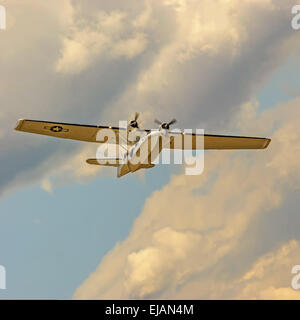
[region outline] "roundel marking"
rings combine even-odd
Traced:
[[[64,129],[60,126],[53,126],[49,129],[53,132],[60,132]]]

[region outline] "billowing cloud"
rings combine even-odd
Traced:
[[[298,241],[292,240],[287,243],[282,245],[277,251],[268,253],[259,259],[253,266],[239,281],[238,285],[242,287],[241,293],[238,293],[238,298],[246,299],[256,297],[263,299],[300,299],[300,293],[291,287],[291,278],[295,276],[291,272],[292,268],[300,258],[300,246]]]
[[[68,181],[89,179],[99,172],[99,168],[86,165],[84,160],[95,155],[97,146],[18,133],[13,128],[18,118],[26,118],[105,125],[125,119],[136,110],[142,111],[144,125],[151,123],[154,116],[163,120],[176,117],[182,127],[200,126],[211,131],[236,130],[242,133],[272,136],[273,140],[269,149],[257,152],[212,152],[207,154],[205,173],[199,177],[173,176],[167,185],[148,199],[128,238],[114,247],[101,262],[100,266],[76,291],[75,298],[171,297],[184,298],[256,298],[297,297],[297,293],[290,289],[290,269],[299,257],[299,233],[280,227],[282,222],[299,225],[294,202],[299,188],[299,99],[258,114],[254,103],[248,103],[269,75],[295,52],[299,53],[298,35],[290,26],[292,0],[221,0],[217,1],[203,0],[90,1],[72,0],[33,1],[1,0],[7,11],[7,30],[1,33],[0,65],[2,81],[0,89],[0,148],[0,195],[33,182],[39,182],[49,193],[55,185]],[[281,231],[274,236],[267,236],[268,226]],[[280,278],[275,276],[276,269],[281,274]]]
[[[223,127],[241,104],[248,100],[259,87],[272,70],[278,66],[286,57],[292,53],[291,48],[284,50],[283,48],[287,40],[292,38],[296,44],[296,34],[291,31],[290,24],[290,9],[293,1],[235,1],[213,1],[205,0],[175,1],[150,2],[152,9],[152,15],[155,25],[150,27],[145,31],[149,40],[148,48],[153,50],[146,50],[144,58],[147,62],[137,78],[113,105],[115,117],[125,116],[134,108],[150,114],[147,118],[152,119],[156,116],[166,119],[176,116],[180,121],[180,125],[189,128],[193,126],[201,127],[214,126]],[[154,125],[152,121],[147,124]],[[166,18],[165,12],[169,13]]]
[[[225,279],[222,272],[214,274],[214,281],[210,278],[202,278],[201,281],[197,280],[190,282],[175,293],[175,297],[195,298],[195,296],[205,298],[238,299],[291,299],[300,300],[300,292],[292,288],[292,280],[295,275],[291,273],[293,267],[300,257],[300,248],[299,241],[291,240],[281,245],[278,249],[268,252],[261,257],[251,266],[247,272],[240,275],[238,273],[234,279]]]
[[[61,56],[56,65],[56,71],[63,73],[77,73],[92,65],[95,59],[104,58],[117,58],[119,57],[132,58],[140,54],[145,50],[147,44],[146,35],[139,30],[140,23],[132,24],[128,20],[125,12],[114,11],[107,13],[104,11],[99,11],[93,17],[89,17],[85,19],[79,16],[74,15],[72,24],[68,35],[63,40],[63,46]]]
[[[40,182],[57,172],[61,176],[56,180],[65,180],[64,175],[78,179],[85,179],[87,175],[78,175],[78,170],[89,171],[90,178],[97,169],[86,169],[86,164],[77,162],[82,169],[68,166],[76,155],[86,152],[83,144],[12,132],[17,118],[42,119],[56,121],[98,124],[116,124],[118,120],[125,120],[136,110],[143,112],[143,124],[150,124],[155,116],[162,119],[177,118],[180,126],[190,128],[196,126],[218,128],[218,133],[225,128],[241,104],[248,100],[267,76],[293,53],[297,35],[290,29],[290,12],[291,0],[232,1],[150,1],[94,1],[68,0],[47,2],[43,1],[29,1],[22,3],[14,0],[2,3],[7,7],[8,27],[1,35],[0,67],[4,82],[0,89],[1,109],[0,118],[1,168],[8,168],[0,173],[0,195],[32,182]]]
[[[128,64],[126,58],[120,53],[126,62],[112,65],[94,62],[94,69],[85,70],[85,77],[65,77],[55,69],[61,58],[61,52],[64,47],[64,41],[73,27],[73,19],[77,6],[69,0],[45,2],[41,1],[28,1],[24,4],[14,0],[2,3],[7,9],[8,25],[7,30],[1,33],[1,44],[0,61],[1,75],[4,80],[0,89],[1,106],[0,117],[1,130],[0,135],[1,154],[0,159],[1,168],[6,168],[0,171],[0,196],[25,185],[46,180],[55,173],[59,173],[60,177],[52,181],[70,181],[70,176],[74,179],[85,179],[88,172],[97,172],[96,168],[92,168],[85,163],[86,158],[81,158],[82,162],[78,162],[80,155],[84,154],[88,157],[95,157],[97,145],[87,147],[83,144],[20,133],[13,130],[17,120],[21,118],[68,122],[95,124],[109,124],[109,118],[98,122],[101,113],[118,94],[125,88],[137,69]],[[140,40],[138,32],[128,38],[134,48],[136,39]],[[121,42],[116,50],[124,51]],[[85,19],[86,12],[81,12],[81,19]],[[114,14],[108,11],[104,14],[108,17]],[[71,168],[70,163],[76,163],[75,167]]]
[[[251,113],[253,115],[252,126],[259,133],[273,138],[268,149],[259,151],[222,152],[218,151],[210,152],[206,155],[204,173],[200,176],[187,176],[180,174],[172,177],[168,184],[148,198],[141,214],[137,219],[130,234],[126,240],[119,244],[104,258],[99,266],[76,291],[74,298],[159,298],[163,297],[190,298],[194,292],[193,298],[226,298],[233,297],[264,298],[278,294],[284,289],[288,292],[281,297],[294,296],[289,284],[278,281],[275,276],[268,276],[268,282],[255,275],[264,263],[255,260],[270,250],[276,261],[285,265],[286,279],[291,280],[290,270],[297,262],[297,254],[294,260],[292,253],[288,255],[289,260],[284,260],[285,246],[276,253],[278,244],[284,242],[283,233],[277,235],[277,239],[261,252],[263,245],[257,242],[250,228],[254,222],[259,230],[264,219],[280,208],[283,215],[288,219],[288,211],[293,208],[286,208],[287,212],[281,208],[288,204],[289,195],[299,190],[300,178],[300,164],[295,160],[300,158],[300,147],[298,138],[300,134],[298,108],[300,100],[296,100],[261,113],[255,113],[255,103],[250,111],[250,104],[246,104],[236,118],[236,124],[243,125],[243,120]],[[185,288],[192,287],[196,282],[202,289],[191,291],[187,296]],[[249,252],[247,263],[243,263],[241,257],[244,252]],[[251,239],[254,247],[250,253],[250,243],[243,243],[244,238]],[[292,242],[287,247],[300,249],[298,243]],[[266,264],[270,269],[272,263],[267,260]],[[235,286],[239,287],[240,291],[235,291]],[[216,289],[220,282],[221,289]],[[229,259],[235,253],[235,258]],[[235,272],[227,271],[233,268]]]

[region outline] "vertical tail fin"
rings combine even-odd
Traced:
[[[131,173],[131,171],[127,163],[120,165],[117,167],[117,177],[119,178],[129,173],[130,171]]]

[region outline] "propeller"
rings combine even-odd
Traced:
[[[137,121],[139,117],[140,113],[139,115],[139,112],[136,112],[135,115],[134,119],[129,122],[129,127],[134,128],[140,129],[139,128],[139,126]]]
[[[176,123],[178,121],[175,119],[173,119],[169,122],[164,122],[164,123],[156,119],[155,118],[154,122],[159,125],[160,125],[161,128],[167,130],[171,129],[170,128],[170,125],[172,125]]]

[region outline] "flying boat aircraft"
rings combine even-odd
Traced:
[[[134,119],[130,121],[127,126],[123,127],[103,126],[76,124],[34,120],[20,119],[14,130],[37,134],[52,136],[52,137],[104,144],[113,144],[121,147],[121,151],[113,157],[98,157],[85,160],[89,164],[117,167],[117,176],[120,177],[132,172],[142,169],[152,168],[156,165],[154,161],[163,149],[184,150],[196,150],[200,149],[209,150],[255,149],[263,149],[267,148],[271,140],[267,138],[239,136],[234,136],[207,134],[188,133],[183,130],[171,130],[170,126],[176,123],[175,118],[169,122],[154,121],[158,126],[157,130],[141,129],[138,122],[139,113],[135,113]],[[106,134],[109,130],[113,135]],[[129,138],[134,132],[134,138]]]

